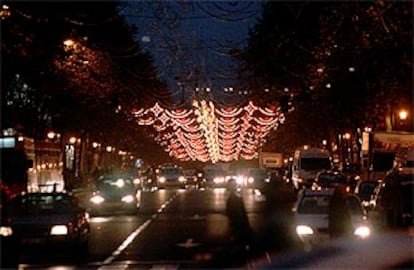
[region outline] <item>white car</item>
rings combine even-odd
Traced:
[[[293,209],[295,222],[296,232],[303,243],[306,249],[311,249],[313,246],[323,244],[330,240],[328,211],[330,200],[333,195],[334,190],[332,189],[316,190],[304,189],[298,194],[298,198]],[[348,203],[350,208],[353,228],[354,228],[354,236],[361,238],[367,238],[371,233],[371,227],[367,219],[366,213],[362,206],[358,197],[352,193],[348,193]]]

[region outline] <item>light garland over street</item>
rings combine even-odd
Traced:
[[[280,107],[272,106],[263,108],[256,106],[251,102],[240,108],[231,107],[217,108],[212,101],[200,100],[194,100],[191,109],[170,109],[164,108],[157,103],[149,108],[131,110],[138,124],[141,125],[152,126],[157,133],[155,139],[171,156],[183,161],[217,162],[222,161],[226,162],[243,159],[249,160],[257,157],[257,151],[266,141],[266,137],[270,131],[277,129],[278,125],[284,123],[285,117]]]

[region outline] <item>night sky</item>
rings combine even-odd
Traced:
[[[154,58],[161,80],[166,81],[172,90],[180,93],[179,97],[191,97],[194,93],[196,87],[210,88],[213,95],[222,92],[224,87],[233,87],[233,91],[240,91],[240,89],[236,90],[237,64],[232,58],[229,52],[233,49],[240,49],[247,45],[248,33],[260,17],[262,13],[262,4],[257,1],[190,1],[186,2],[172,1],[131,1],[122,5],[121,10],[127,18],[129,22],[137,26],[138,30],[136,38],[143,50],[150,53]]]

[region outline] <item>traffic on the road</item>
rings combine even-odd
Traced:
[[[332,182],[332,186],[313,186],[296,191],[294,186],[285,175],[275,173],[275,169],[267,170],[269,174],[263,176],[257,189],[251,187],[251,181],[238,181],[232,170],[225,187],[205,187],[193,180],[189,182],[174,180],[181,185],[164,186],[164,179],[153,189],[147,189],[141,185],[134,185],[131,179],[112,176],[101,176],[90,181],[93,188],[86,186],[64,191],[26,192],[2,202],[2,267],[23,267],[29,269],[62,265],[66,267],[101,269],[114,267],[145,268],[163,267],[188,268],[253,267],[260,261],[267,260],[269,264],[276,263],[271,259],[287,252],[309,252],[327,245],[335,239],[356,239],[363,246],[371,239],[392,231],[406,230],[407,237],[414,237],[408,231],[413,222],[412,196],[413,172],[407,167],[395,167],[386,177],[377,194],[371,189],[374,202],[368,205],[362,202],[356,191],[350,191],[347,185],[336,185],[339,181],[331,174],[323,180]],[[250,227],[252,236],[241,235],[238,231],[244,226]],[[390,191],[402,201],[402,205],[397,206],[394,197],[389,197]],[[247,225],[237,223],[244,215]],[[165,174],[162,170],[156,177],[164,178]],[[228,201],[240,200],[242,208],[235,202]],[[357,187],[365,181],[359,180]],[[233,228],[233,222],[240,224]],[[317,175],[327,174],[323,171]]]
[[[414,269],[414,182],[413,1],[275,1],[261,0],[225,1],[217,0],[47,1],[3,0],[0,5],[1,36],[0,163],[0,269],[100,270],[127,269]]]

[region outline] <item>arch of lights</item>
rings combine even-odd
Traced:
[[[243,107],[235,107],[217,108],[212,101],[203,100],[199,101],[194,100],[190,109],[170,109],[164,108],[157,103],[152,107],[144,109],[133,109],[132,113],[139,125],[152,126],[157,133],[155,140],[172,156],[182,161],[218,162],[222,161],[227,162],[235,160],[257,158],[257,149],[266,142],[266,136],[284,122],[285,118],[279,107],[272,106],[263,108],[256,106],[251,101]]]

